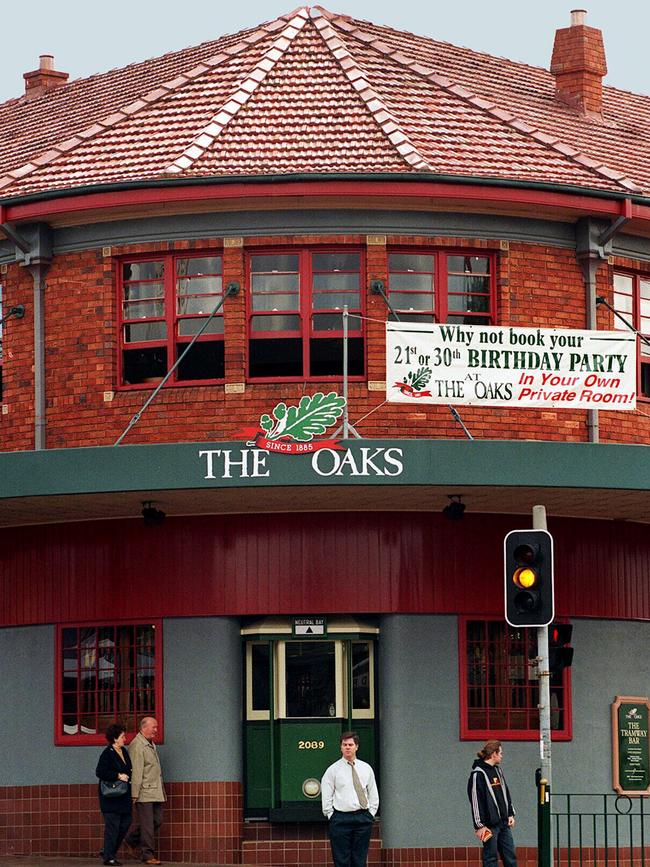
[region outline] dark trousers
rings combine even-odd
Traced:
[[[492,838],[483,844],[483,867],[497,867],[498,862],[497,853],[501,857],[504,867],[517,867],[516,853],[512,833],[506,821],[490,828],[493,834]]]
[[[155,856],[155,836],[161,826],[163,818],[163,803],[143,803],[137,802],[134,804],[135,810],[135,817],[137,824],[127,837],[127,842],[132,846],[141,848],[143,862]]]
[[[335,810],[329,821],[328,832],[334,864],[334,867],[365,867],[373,825],[373,816],[367,809],[354,812],[341,812]]]
[[[128,830],[131,823],[131,814],[111,813],[104,813],[103,815],[105,826],[104,834],[103,855],[104,860],[109,860],[114,859],[119,848]]]

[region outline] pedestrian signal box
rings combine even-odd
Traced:
[[[530,530],[514,530],[508,533],[504,540],[504,577],[505,619],[511,626],[532,627],[546,626],[552,622],[554,617],[553,556],[553,539],[549,532],[545,530],[528,529]]]
[[[563,624],[553,623],[549,629],[549,669],[552,674],[561,674],[565,668],[571,667],[573,661],[574,649],[570,646],[571,642],[573,627],[571,624]]]

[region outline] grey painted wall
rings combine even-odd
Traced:
[[[459,740],[457,618],[451,617],[417,616],[384,617],[381,626],[381,810],[383,844],[390,847],[471,845],[474,839],[465,784],[479,743]],[[573,741],[553,744],[554,792],[612,793],[610,706],[616,694],[650,695],[650,623],[640,622],[619,622],[574,620],[575,659],[572,672]],[[515,836],[518,845],[536,846],[536,814],[534,772],[539,765],[538,742],[511,742],[504,744],[504,767],[518,815]]]
[[[58,229],[53,232],[53,250],[56,255],[92,248],[169,240],[197,239],[211,237],[246,236],[285,234],[338,234],[342,233],[423,235],[513,240],[569,248],[575,248],[575,225],[570,223],[493,215],[415,211],[327,210],[298,210],[272,211],[218,212],[119,220]],[[619,233],[612,241],[612,253],[645,261],[650,260],[650,239]],[[0,237],[0,264],[13,262],[16,258],[16,246]]]
[[[59,254],[91,248],[158,241],[228,236],[246,236],[284,234],[338,234],[342,233],[421,235],[519,240],[571,248],[575,246],[574,226],[568,223],[490,215],[417,211],[331,210],[263,211],[204,213],[106,222],[58,229],[54,233],[54,254]],[[16,248],[8,242],[0,240],[0,263],[14,261]]]
[[[241,642],[239,621],[227,618],[167,619],[163,625],[164,644],[165,764],[167,777],[172,780],[205,781],[223,780],[238,781],[242,779],[242,705]]]
[[[227,618],[165,620],[163,627],[165,742],[160,748],[165,779],[190,781],[241,780],[241,648],[238,623]],[[0,706],[0,753],[3,757],[0,773],[0,785],[26,785],[95,782],[94,771],[101,747],[54,746],[54,626],[0,629],[0,681],[3,697]]]

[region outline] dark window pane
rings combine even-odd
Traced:
[[[269,294],[262,294],[254,295],[252,299],[252,310],[257,311],[271,311],[296,310],[298,307],[298,295],[285,294],[281,293],[273,293]],[[285,318],[291,318],[299,324],[299,317],[294,316]]]
[[[296,307],[299,290],[299,275],[296,273],[264,273],[252,275],[252,291],[254,295],[266,293],[289,293],[294,296]]]
[[[178,332],[179,336],[191,336],[199,332],[205,324],[205,318],[199,318],[181,319],[178,323]],[[220,315],[216,315],[207,326],[203,332],[204,335],[224,333],[224,324],[223,319]],[[179,312],[187,313],[192,312],[202,312],[201,310],[189,309],[185,309]],[[193,302],[199,299],[183,299],[183,305],[185,301]],[[199,307],[203,305],[194,305],[190,303],[188,307]]]
[[[74,735],[79,733],[79,726],[78,721],[76,715],[72,715],[64,714],[62,722],[63,726],[63,735]]]
[[[641,363],[641,386],[640,390],[643,395],[650,398],[650,363]]]
[[[267,315],[265,316],[253,316],[251,322],[251,330],[254,332],[277,331],[300,331],[300,317],[295,315]]]
[[[128,324],[124,326],[124,343],[148,342],[164,340],[167,334],[166,323],[163,321],[152,321],[148,322]]]
[[[129,302],[144,300],[161,299],[161,307],[164,296],[164,284],[153,281],[151,282],[138,282],[125,284],[124,289],[124,298],[125,302]]]
[[[62,630],[62,645],[64,648],[75,647],[77,644],[77,629],[73,628],[67,628]]]
[[[370,646],[368,642],[353,642],[352,647],[353,709],[369,709],[371,705],[370,682]]]
[[[266,272],[266,273],[279,272],[298,272],[298,256],[294,254],[278,254],[276,255],[255,255],[251,257],[251,271],[255,273]]]
[[[286,644],[286,696],[288,717],[327,717],[334,716],[336,712],[335,671],[334,642],[291,642]]]
[[[167,372],[167,352],[166,347],[154,347],[145,349],[123,350],[123,383],[128,384],[137,384],[150,382],[161,379]]]
[[[152,645],[155,640],[155,627],[152,625],[147,625],[145,626],[140,626],[136,627],[136,640],[138,645],[146,644],[147,645]]]
[[[391,304],[394,309],[401,311],[425,311],[432,312],[434,308],[434,299],[432,293],[424,294],[400,292],[391,292],[390,297]]]
[[[434,256],[423,254],[399,254],[393,253],[389,255],[389,271],[423,272],[432,273],[434,270]],[[394,276],[391,273],[391,285]]]
[[[269,339],[252,339],[249,344],[249,373],[251,377],[280,377],[303,376],[302,347],[302,340],[298,338],[271,338]]]
[[[482,316],[478,316],[470,314],[464,315],[447,315],[446,323],[455,324],[489,325],[491,324],[490,317]]]
[[[199,275],[220,275],[222,272],[222,257],[202,257],[200,258],[190,258],[178,259],[176,262],[176,273],[179,277]]]
[[[432,323],[436,320],[433,314],[405,312],[399,311],[399,320],[393,316],[389,316],[390,321],[412,322],[425,323]],[[473,319],[474,324],[478,324],[474,321]]]
[[[481,274],[489,274],[489,269],[490,261],[489,257],[465,256],[456,256],[452,255],[447,257],[447,261],[448,273]]]
[[[252,662],[252,710],[270,710],[270,663],[269,644],[251,644]]]
[[[201,276],[203,277],[183,278],[177,280],[177,295],[182,296],[187,295],[216,296],[211,306],[213,308],[220,299],[222,286],[221,276]],[[208,305],[208,299],[203,302]]]
[[[310,372],[313,377],[324,376],[343,376],[343,338],[319,338],[310,340]],[[364,375],[364,359],[363,338],[354,337],[348,339],[348,371],[351,376]]]
[[[313,275],[313,293],[323,290],[338,291],[350,291],[355,298],[358,298],[359,278],[358,273],[322,273]]]
[[[225,377],[224,356],[224,343],[221,339],[217,341],[199,341],[194,344],[176,370],[176,376],[179,381],[188,380],[221,379]],[[177,356],[184,350],[187,344],[178,344],[176,348]]]
[[[358,310],[360,303],[359,294],[355,292],[346,293],[328,292],[324,292],[318,293],[314,292],[312,296],[312,309],[317,310],[330,310],[334,309],[341,310],[344,305],[353,310]],[[359,320],[355,318],[354,322],[357,327]]]
[[[404,290],[421,292],[425,292],[432,295],[433,293],[433,278],[431,274],[409,273],[401,273],[397,274],[391,274],[390,279],[390,290],[391,300],[396,291]]]
[[[314,272],[319,271],[360,271],[360,253],[317,253],[312,255],[312,269]]]
[[[463,294],[452,294],[450,293],[448,297],[448,309],[451,311],[458,311],[482,313],[489,312],[489,295]]]
[[[313,331],[343,331],[343,322],[342,313],[332,313],[320,314],[312,315],[312,327]],[[350,317],[348,321],[348,327],[350,332],[359,332],[361,328],[361,320],[357,317]]]
[[[163,277],[164,271],[164,263],[161,261],[153,261],[149,262],[136,262],[124,263],[123,268],[123,280],[155,280]]]

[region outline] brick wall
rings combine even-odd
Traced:
[[[48,856],[63,855],[96,857],[103,843],[103,821],[99,810],[96,784],[78,785],[51,785],[10,787],[0,788],[0,857],[14,855],[37,855]],[[168,801],[160,837],[160,857],[166,861],[233,865],[241,863],[242,811],[241,784],[234,782],[166,782]]]
[[[373,438],[400,437],[457,438],[465,436],[446,406],[411,407],[384,403],[385,347],[383,323],[388,313],[382,298],[369,292],[371,279],[387,279],[387,244],[493,250],[497,255],[497,321],[519,326],[586,328],[583,276],[571,250],[541,245],[467,239],[388,236],[349,235],[227,239],[169,242],[113,248],[109,257],[99,249],[57,256],[46,276],[46,345],[47,447],[52,448],[112,444],[150,393],[150,388],[120,390],[117,380],[118,335],[114,256],[185,250],[223,250],[224,284],[237,279],[244,289],[244,250],[279,245],[363,245],[367,251],[367,374],[364,382],[349,383],[350,420],[362,436]],[[244,290],[224,303],[226,384],[166,387],[125,440],[126,444],[184,441],[217,441],[236,438],[241,427],[253,423],[279,400],[296,401],[304,394],[338,386],[330,382],[246,384],[246,294]],[[3,279],[6,305],[26,303],[26,318],[8,322],[4,336],[4,410],[0,417],[0,449],[9,451],[33,448],[33,314],[31,278],[19,265],[12,265]],[[461,407],[462,418],[475,438],[494,438],[587,441],[587,411]],[[650,402],[643,402],[638,413],[601,413],[601,441],[642,443],[650,441]],[[612,300],[611,268],[602,267],[597,291]],[[612,327],[611,314],[600,312],[602,326]]]

